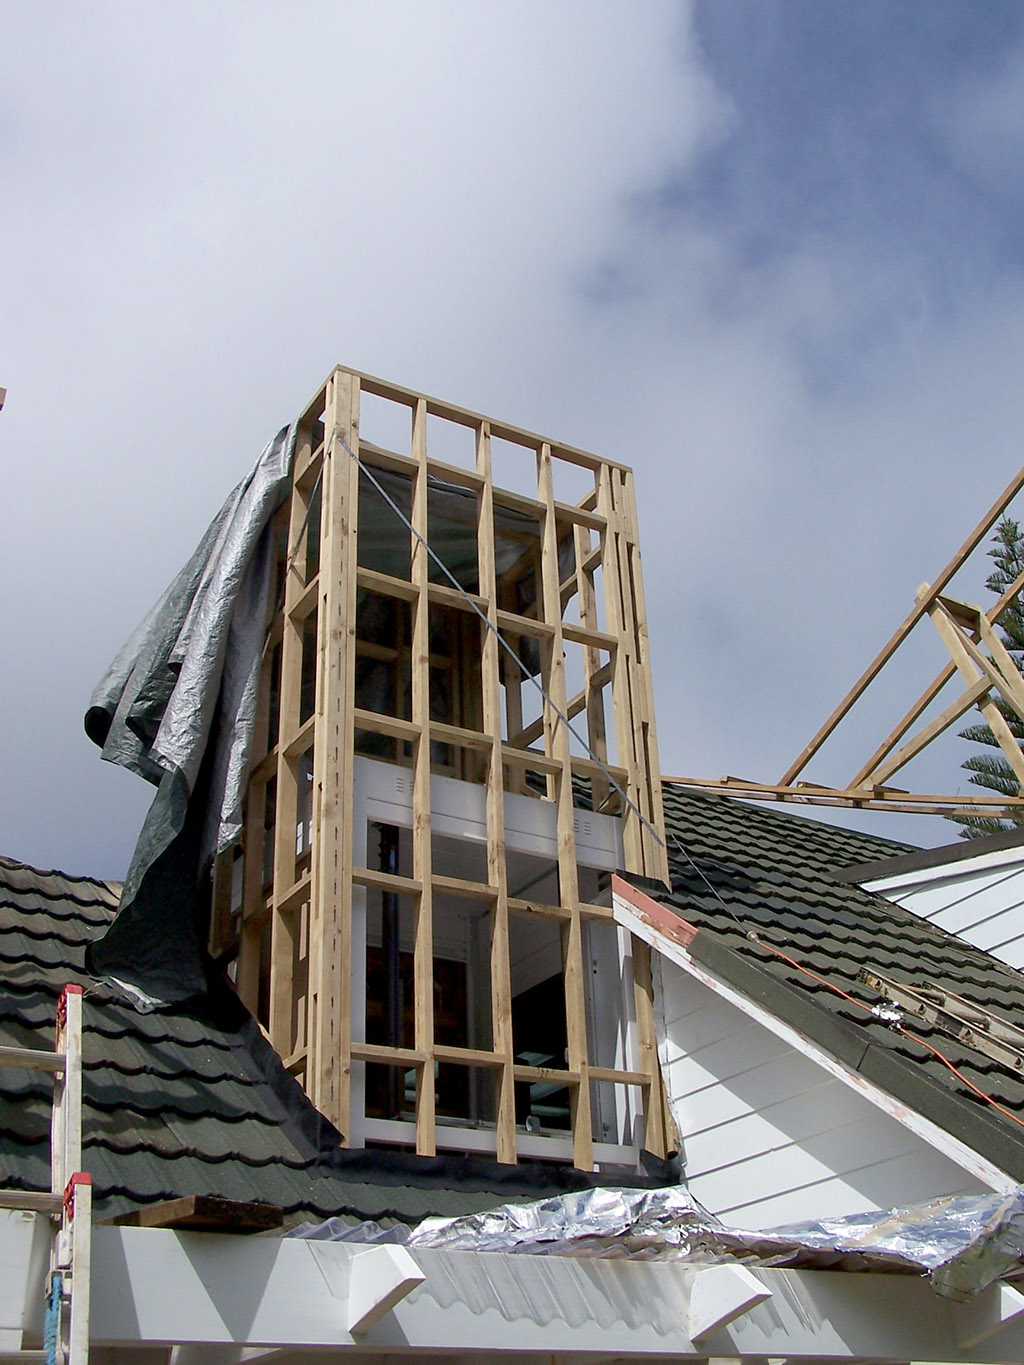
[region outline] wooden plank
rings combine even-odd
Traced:
[[[294,964],[296,940],[295,902],[289,894],[296,883],[296,831],[299,790],[299,759],[288,752],[300,727],[304,628],[306,618],[316,609],[319,593],[318,578],[310,585],[314,590],[311,603],[307,599],[303,613],[296,610],[300,599],[310,598],[305,579],[305,548],[308,499],[293,485],[290,501],[286,544],[291,548],[285,574],[282,626],[278,735],[267,736],[277,747],[276,778],[277,801],[274,832],[269,1007],[268,1030],[272,1044],[281,1056],[290,1053],[295,1043],[293,1023],[294,991]],[[301,432],[296,459],[312,444],[309,429]]]
[[[651,1082],[651,1077],[649,1073],[644,1071],[632,1071],[613,1068],[591,1066],[589,1068],[589,1077],[593,1081],[619,1084],[637,1087],[648,1086]]]
[[[779,780],[782,786],[791,785],[828,738],[917,623],[926,613],[931,603],[952,579],[1014,497],[1024,485],[1024,467],[1014,477],[931,585],[929,597],[916,600],[913,608],[831,714]]]
[[[963,716],[965,712],[984,698],[990,690],[990,684],[987,678],[981,678],[919,732],[888,759],[869,771],[865,776],[863,785],[870,786],[882,785],[938,736]]]
[[[240,938],[234,988],[251,1013],[257,1014],[259,975],[259,932],[264,905],[263,894],[266,779],[255,775],[249,782],[245,813]]]
[[[609,775],[617,781],[621,787],[628,790],[629,773],[627,769],[609,764],[600,764],[594,760],[573,756],[571,760],[571,769],[576,774],[594,779],[599,779]]]
[[[354,724],[356,729],[360,729],[414,743],[419,737],[421,729],[412,722],[393,716],[356,707],[354,711]]]
[[[646,875],[668,882],[669,872],[662,790],[654,708],[652,675],[646,601],[636,520],[636,507],[632,471],[626,470],[622,475],[622,491],[619,504],[629,539],[628,554],[634,615],[636,681],[634,687],[634,700],[641,712],[642,749],[639,756],[641,765],[637,780],[641,809],[648,825],[642,831]]]
[[[490,1050],[434,1044],[434,1058],[438,1061],[461,1065],[484,1067],[497,1070],[505,1066],[505,1055]]]
[[[957,670],[955,664],[950,660],[858,772],[848,783],[849,788],[865,784],[868,778],[901,738],[938,695]],[[1005,610],[1018,596],[1024,585],[1023,571],[986,614],[986,620],[995,625]]]
[[[479,752],[489,753],[495,746],[495,733],[485,733],[437,721],[430,721],[430,736],[436,740]]]
[[[606,664],[602,665],[599,649],[589,647],[584,649],[584,687],[579,695],[580,709],[586,712],[588,744],[596,759],[606,766],[609,760],[603,687],[611,683],[614,677],[614,651]],[[578,602],[581,623],[584,628],[594,631],[599,625],[594,579],[594,573],[600,562],[602,548],[599,540],[596,550],[597,561],[589,547],[590,533],[582,528],[576,528],[574,545]],[[601,774],[591,778],[591,804],[595,810],[603,809],[609,798],[610,786],[606,777]],[[577,697],[570,701],[568,714],[572,717]]]
[[[359,384],[355,376],[336,369],[327,386],[326,431],[321,548],[321,600],[318,618],[317,737],[314,752],[314,800],[310,958],[309,1086],[314,1103],[337,1125],[346,1146],[350,1129],[351,1036],[352,1028],[349,985],[352,955],[351,910],[353,729],[355,652],[356,556],[358,525],[358,468],[342,442],[358,455]]]
[[[915,793],[894,789],[832,788],[806,783],[790,786],[754,782],[730,776],[714,779],[668,776],[663,779],[666,784],[687,787],[715,789],[734,793],[753,800],[786,800],[798,803],[897,810],[911,802],[912,813],[927,813],[932,809],[952,807],[990,807],[994,810],[1009,809],[1024,805],[1024,798],[967,794]]]
[[[208,945],[210,955],[216,959],[233,949],[236,943],[232,919],[232,884],[235,849],[230,848],[215,856],[212,871],[210,930]]]
[[[533,618],[500,608],[496,613],[496,624],[503,634],[524,635],[543,641],[552,638],[554,628],[551,622]]]
[[[514,1070],[514,1078],[516,1082],[539,1082],[570,1086],[577,1086],[581,1079],[577,1072],[565,1069],[524,1065],[515,1065]]]
[[[614,666],[613,707],[617,758],[628,774],[623,786],[633,802],[654,820],[661,839],[665,839],[659,777],[648,765],[657,758],[650,748],[645,753],[643,737],[644,718],[640,704],[645,698],[649,718],[653,719],[653,703],[647,691],[650,683],[638,673],[641,628],[646,642],[646,626],[634,616],[639,589],[630,561],[630,524],[628,516],[632,502],[632,491],[613,470],[601,471],[598,484],[599,506],[606,516],[609,528],[604,539],[603,573],[607,628],[621,640],[612,661]],[[632,939],[634,997],[637,1025],[637,1069],[651,1076],[644,1094],[645,1147],[663,1157],[667,1150],[667,1125],[657,1052],[649,948],[634,935]],[[623,841],[626,870],[654,875],[668,882],[667,854],[662,847],[660,859],[635,811],[626,808],[623,813]]]
[[[484,631],[481,649],[482,726],[495,740],[488,753],[485,775],[485,806],[488,882],[495,890],[491,919],[490,985],[492,1048],[500,1063],[496,1078],[496,1160],[513,1164],[517,1159],[516,1142],[508,878],[505,842],[503,759],[505,746],[501,742],[501,650],[493,629]],[[493,489],[489,426],[482,421],[476,430],[476,467],[481,480],[477,522],[478,578],[489,624],[498,629],[497,589]]]
[[[631,699],[631,658],[634,647],[631,615],[627,613],[627,588],[624,580],[625,568],[623,535],[616,503],[617,492],[611,468],[599,472],[599,504],[606,518],[608,528],[603,541],[604,552],[602,566],[605,594],[605,612],[608,628],[621,642],[613,658],[612,708],[618,761],[632,777],[638,768],[637,739]],[[623,845],[626,870],[643,872],[643,842],[635,813],[627,808],[623,814]],[[634,800],[635,785],[628,778],[624,788]]]
[[[45,1192],[15,1190],[0,1188],[0,1208],[56,1215],[60,1214],[62,1207],[62,1195]]]
[[[314,576],[305,586],[301,588],[288,609],[288,614],[291,619],[298,622],[304,622],[318,606],[320,586],[318,577]],[[294,566],[289,573],[289,578],[298,570],[298,566]]]
[[[654,1018],[654,1004],[650,946],[636,935],[631,936],[634,988],[637,1028],[638,1070],[646,1076],[650,1089],[645,1109],[645,1130],[644,1145],[647,1150],[664,1157],[667,1150],[664,1105],[662,1101],[662,1086]]]
[[[300,757],[311,749],[315,740],[316,722],[316,714],[314,711],[295,732],[293,738],[284,748],[285,755],[292,759]]]
[[[1024,681],[1014,661],[998,636],[982,613],[978,610],[976,618],[977,626],[982,641],[988,648],[1001,680],[999,689],[1006,700],[1020,718],[1024,719]]]
[[[474,607],[485,612],[486,604],[482,597],[445,584],[429,582],[425,589],[429,602],[458,611],[475,615]]]
[[[528,770],[555,775],[561,770],[560,761],[547,754],[534,750],[519,750],[507,744],[502,744],[501,749],[502,761],[506,764]]]
[[[931,619],[965,681],[972,686],[982,675],[989,677],[994,670],[957,628],[948,607],[933,595],[928,611]],[[980,703],[980,711],[993,733],[1024,792],[1024,753],[995,702],[988,698]]]
[[[524,446],[534,451],[538,450],[544,438],[530,431],[433,397],[424,395],[382,379],[360,372],[343,370],[338,366],[342,373],[357,374],[366,392],[411,406],[418,401],[424,401],[431,416],[441,417],[460,425],[476,429],[480,423],[487,422],[492,436]],[[596,469],[605,464],[613,467],[612,463],[587,451],[562,443],[551,442],[551,448],[559,459],[589,469]]]
[[[410,602],[415,602],[419,589],[410,581],[361,566],[357,570],[357,582],[359,587],[389,597]]]
[[[66,1058],[64,1054],[46,1050],[29,1049],[0,1045],[0,1066],[52,1072],[64,1072],[66,1065]]]
[[[602,515],[594,511],[582,507],[576,504],[567,504],[556,501],[553,504],[555,515],[561,522],[601,532],[605,528],[605,522]]]
[[[416,1150],[419,1155],[435,1155],[435,1088],[432,1062],[434,1039],[433,998],[433,919],[431,875],[432,865],[430,799],[430,680],[429,562],[424,543],[429,543],[426,402],[421,397],[413,404],[412,453],[417,466],[412,489],[411,580],[418,592],[412,610],[411,649],[411,718],[419,731],[413,743],[412,843],[413,877],[420,885],[415,918],[413,964],[413,1004],[415,1049],[427,1058],[427,1063],[417,1071],[416,1118]]]
[[[564,711],[567,701],[565,682],[557,534],[553,497],[551,446],[543,443],[538,458],[538,494],[545,507],[542,524],[541,561],[541,596],[543,616],[552,629],[551,641],[542,643],[543,675],[549,700],[544,702],[545,750],[560,766],[555,781],[557,852],[560,900],[572,911],[563,928],[563,954],[569,1070],[579,1073],[580,1083],[570,1088],[574,1164],[581,1170],[593,1168],[593,1140],[590,1090],[587,1076],[588,1056],[583,954],[576,853],[571,756],[568,730],[557,714]]]
[[[427,1060],[426,1055],[415,1049],[373,1044],[354,1040],[351,1049],[353,1058],[377,1063],[407,1066],[422,1066]]]
[[[279,1228],[283,1225],[283,1209],[267,1203],[237,1201],[208,1195],[191,1195],[164,1201],[102,1220],[100,1225],[157,1228],[173,1228],[224,1233],[249,1234]]]
[[[617,649],[618,641],[616,637],[607,633],[582,626],[576,626],[564,621],[561,626],[562,639],[611,653]]]
[[[418,897],[423,892],[423,885],[419,878],[411,878],[377,869],[365,867],[354,866],[351,870],[352,881],[357,885],[374,888],[382,891]]]
[[[587,709],[595,691],[608,684],[612,678],[612,666],[610,662],[599,668],[595,668],[592,673],[587,674],[589,686],[583,689],[567,702],[565,714],[571,721]],[[525,749],[539,740],[543,733],[543,719],[539,718],[508,740],[509,745],[516,748]],[[606,760],[607,755],[606,751],[597,755]]]
[[[525,917],[533,916],[563,921],[567,920],[571,917],[572,911],[567,905],[553,905],[520,898],[508,897],[508,908],[510,912]]]
[[[442,875],[433,872],[433,885],[436,891],[443,891],[463,898],[492,903],[499,896],[499,886]]]
[[[953,609],[956,604],[941,596],[933,605],[932,613],[944,615],[956,635],[963,654],[970,659],[979,674],[988,680],[990,688],[999,691],[1012,708],[1024,712],[1024,689],[1018,672],[1015,685],[1012,677],[1004,677],[998,661],[987,657],[968,631],[977,628],[977,608],[975,617],[964,619],[964,614]],[[1009,661],[1009,656],[1003,651],[1005,658]]]
[[[299,909],[310,897],[311,884],[312,880],[310,871],[306,870],[291,887],[282,891],[279,904],[282,911],[291,913]]]

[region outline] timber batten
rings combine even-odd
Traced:
[[[621,465],[340,367],[301,416],[290,497],[278,515],[278,577],[268,629],[242,851],[222,856],[215,870],[210,940],[286,1064],[350,1146],[372,1141],[406,1142],[424,1156],[461,1141],[511,1163],[561,1133],[562,1153],[581,1169],[637,1143],[664,1155],[665,1123],[653,1030],[647,946],[619,938],[600,886],[615,867],[664,881],[668,873],[631,473]],[[599,1000],[596,973],[617,941],[624,1017],[612,1027],[613,1000]],[[517,474],[534,466],[529,488],[501,489],[494,478],[494,442],[518,456]],[[464,468],[449,458],[458,433],[466,438]],[[391,425],[380,439],[370,420],[384,409]]]

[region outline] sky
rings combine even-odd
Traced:
[[[100,760],[81,728],[92,686],[270,436],[300,409],[338,362],[631,464],[636,472],[662,768],[672,775],[777,779],[1020,465],[1024,407],[1024,9],[1014,0],[646,0],[638,6],[588,0],[401,3],[101,0],[61,10],[0,0],[4,37],[0,58],[0,384],[9,390],[0,425],[4,477],[1,851],[43,867],[122,876],[152,789]],[[894,680],[852,718],[807,775],[842,785],[945,658],[936,639],[916,634]],[[966,743],[953,736],[926,756],[918,790],[965,790]],[[925,844],[950,842],[956,830],[941,820],[882,816],[870,827]],[[983,561],[956,588],[972,601],[985,599]]]

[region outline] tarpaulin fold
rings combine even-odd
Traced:
[[[152,1004],[171,1004],[205,989],[204,957],[195,929],[200,878],[213,856],[239,840],[274,562],[273,517],[288,494],[296,433],[294,425],[283,428],[266,446],[250,473],[236,486],[206,532],[194,554],[122,648],[93,693],[84,726],[106,760],[127,768],[158,786],[126,874],[120,909],[105,935],[92,946],[91,970],[126,983]]]

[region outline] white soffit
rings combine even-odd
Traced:
[[[993,1362],[1024,1358],[1024,1327],[1002,1285],[993,1286],[974,1303],[962,1305],[939,1298],[921,1277],[727,1267],[701,1269],[684,1263],[416,1250],[396,1264],[390,1255],[375,1262],[365,1247],[281,1238],[251,1239],[167,1230],[97,1227],[94,1233],[92,1346],[116,1348],[184,1344],[189,1361],[205,1360],[210,1347],[387,1352],[499,1356],[504,1352],[577,1353],[601,1360],[631,1355],[702,1361],[710,1356],[754,1360],[947,1361],[953,1341],[961,1344],[963,1362]]]

